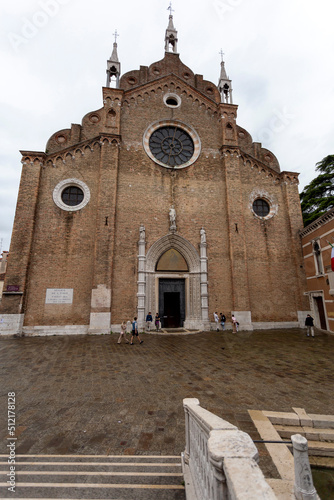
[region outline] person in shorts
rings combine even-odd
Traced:
[[[120,344],[122,340],[122,338],[124,339],[126,343],[129,343],[129,340],[127,338],[127,334],[126,329],[127,331],[127,326],[126,321],[123,321],[121,325],[121,329],[120,334],[118,340],[118,344]]]
[[[134,317],[134,321],[132,323],[132,335],[130,345],[133,345],[133,341],[134,337],[137,337],[139,341],[140,345],[141,344],[143,343],[143,339],[142,341],[139,336],[138,329],[137,317]]]

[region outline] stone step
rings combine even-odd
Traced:
[[[7,495],[0,498],[40,499],[44,498],[49,500],[58,498],[65,499],[101,499],[105,498],[121,500],[133,499],[138,500],[185,500],[185,495],[181,465],[181,456],[96,456],[88,455],[84,456],[72,455],[17,455],[15,467],[15,493],[7,490]],[[9,468],[6,455],[0,455],[0,487],[6,492]]]
[[[274,427],[282,438],[289,438],[295,434],[300,434],[304,436],[307,440],[312,441],[319,441],[334,442],[334,429],[328,428],[329,429],[323,428],[318,428],[302,426],[280,425],[274,425]]]
[[[309,441],[308,444],[309,455],[321,456],[330,457],[334,457],[334,443],[331,443],[319,441]]]
[[[306,410],[296,408],[294,413],[290,412],[285,412],[263,411],[263,414],[270,420],[272,424],[277,425],[304,426],[324,429],[334,429],[334,415],[308,414],[304,411]]]

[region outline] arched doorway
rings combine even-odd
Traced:
[[[140,268],[139,280],[141,288],[138,294],[138,307],[139,317],[143,318],[148,311],[157,312],[162,316],[175,316],[171,318],[163,318],[170,327],[176,325],[183,326],[188,329],[203,329],[209,326],[208,313],[206,258],[202,258],[191,243],[176,233],[170,233],[159,239],[150,247],[145,256],[143,254],[139,256]]]
[[[184,327],[186,312],[185,278],[174,276],[189,272],[188,264],[182,254],[174,248],[171,248],[162,254],[157,263],[156,268],[157,273],[169,275],[172,277],[163,277],[159,278],[159,315],[161,319],[161,324],[163,328],[173,328]]]

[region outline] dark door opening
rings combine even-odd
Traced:
[[[317,306],[319,315],[320,323],[320,328],[324,330],[327,330],[326,320],[324,308],[323,301],[322,297],[315,297],[315,299]]]
[[[159,313],[161,320],[162,328],[175,328],[182,327],[185,319],[185,279],[180,279],[165,278],[159,280]]]
[[[165,316],[164,327],[167,328],[176,328],[180,326],[180,292],[164,292],[164,318]]]

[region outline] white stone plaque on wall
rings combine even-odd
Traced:
[[[45,303],[48,304],[72,304],[73,302],[73,289],[47,289],[46,292],[46,296]]]

